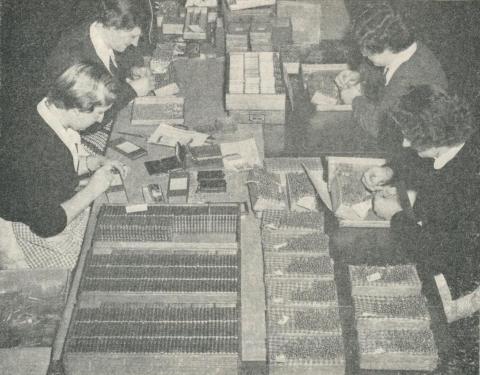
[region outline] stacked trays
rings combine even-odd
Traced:
[[[328,236],[323,233],[323,214],[316,212],[301,213],[267,210],[262,214],[262,246],[264,254],[267,307],[268,363],[270,374],[303,374],[328,375],[345,374],[345,356],[339,314],[336,286],[333,279],[333,262],[329,255]]]
[[[93,243],[83,268],[77,300],[64,347],[63,362],[68,374],[145,374],[149,375],[184,374],[206,374],[238,375],[240,324],[238,306],[240,282],[240,266],[238,254],[239,206],[235,204],[185,205],[150,205],[147,211],[127,214],[124,206],[104,206],[99,210]]]
[[[363,265],[361,266],[349,266],[355,312],[355,320],[358,333],[359,345],[360,368],[374,370],[405,370],[432,371],[436,368],[438,361],[438,354],[433,335],[430,329],[430,318],[425,297],[421,293],[421,284],[414,265],[404,265],[380,267]]]
[[[208,374],[213,372],[220,374],[236,374],[238,365],[239,325],[238,313],[235,305],[222,307],[210,305],[192,307],[187,305],[111,304],[98,307],[77,308],[71,323],[65,347],[64,358],[65,367],[68,374],[101,374],[105,373],[116,374],[134,373],[143,374]]]

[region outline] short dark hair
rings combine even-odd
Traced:
[[[48,101],[57,107],[66,110],[74,108],[78,109],[83,112],[92,112],[98,106],[109,106],[116,100],[116,88],[111,75],[107,73],[103,67],[94,64],[78,63],[70,67],[65,71],[55,80],[51,86],[47,96]]]
[[[130,30],[136,27],[142,27],[146,19],[146,13],[138,0],[100,0],[100,12],[96,20],[101,23],[106,27],[119,29]]]
[[[465,142],[475,130],[474,118],[466,102],[455,95],[449,95],[440,87],[428,85],[413,86],[408,93],[400,97],[397,103],[389,109],[388,114],[391,120],[399,127],[405,138],[411,142],[414,149],[422,151],[432,147],[452,146]]]
[[[404,50],[410,46],[416,41],[413,33],[407,26],[399,13],[393,9],[391,5],[385,1],[371,1],[365,5],[364,9],[354,21],[352,31],[353,37],[363,54],[368,55],[376,53],[381,53],[388,49],[396,53]]]

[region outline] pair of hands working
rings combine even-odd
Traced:
[[[126,82],[133,88],[138,96],[145,96],[149,94],[155,87],[155,80],[153,75],[149,67],[133,67],[131,71],[131,78],[126,78]]]
[[[365,172],[362,178],[362,182],[367,189],[374,194],[372,203],[373,209],[376,215],[386,220],[390,220],[394,215],[402,210],[396,190],[397,189],[387,184],[393,178],[393,170],[385,166],[380,167],[373,167]]]
[[[120,162],[120,161],[108,159],[102,156],[87,156],[85,159],[86,170],[93,172],[92,176],[91,176],[87,185],[97,196],[106,191],[110,187],[116,176],[119,173],[123,180],[127,175],[129,171],[129,167]]]
[[[361,81],[361,77],[359,72],[354,71],[350,70],[345,70],[340,72],[335,79],[335,82],[340,92],[340,97],[344,104],[352,104],[354,98],[362,95]]]

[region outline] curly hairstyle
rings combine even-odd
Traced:
[[[351,35],[360,48],[363,55],[369,55],[377,53],[381,53],[388,49],[395,53],[403,51],[415,42],[415,38],[413,32],[409,29],[400,15],[392,7],[387,1],[371,1],[365,5],[363,12],[358,15],[352,25]]]
[[[408,93],[399,98],[398,102],[388,110],[388,114],[391,120],[399,127],[405,138],[410,141],[414,149],[421,151],[434,147],[451,146],[465,142],[475,130],[474,118],[467,104],[456,95],[449,95],[441,88],[429,85],[413,86]]]
[[[78,63],[70,67],[65,71],[54,81],[49,90],[47,97],[48,101],[58,107],[66,110],[75,108],[83,112],[92,112],[98,106],[107,106],[113,104],[116,98],[116,87],[111,76],[102,67],[95,64],[85,63]]]
[[[100,11],[97,17],[97,21],[98,21],[107,27],[126,30],[131,30],[136,27],[141,27],[146,21],[147,16],[144,10],[140,5],[138,1],[132,0],[100,0]]]

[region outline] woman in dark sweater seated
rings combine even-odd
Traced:
[[[416,39],[412,32],[399,15],[387,2],[373,1],[366,4],[363,12],[353,22],[353,37],[363,56],[367,58],[357,71],[347,70],[340,73],[335,81],[341,89],[341,96],[345,104],[352,104],[353,116],[356,123],[372,136],[379,139],[379,144],[390,151],[391,147],[400,147],[401,139],[399,134],[389,134],[393,129],[389,128],[385,116],[389,107],[412,86],[427,84],[436,85],[446,89],[447,85],[446,76],[438,61],[428,47]]]
[[[88,156],[82,148],[78,131],[84,130],[97,121],[102,121],[104,114],[111,106],[115,99],[115,86],[109,74],[96,65],[76,64],[66,70],[51,86],[47,97],[40,101],[31,114],[19,114],[17,123],[2,135],[0,153],[0,231],[2,235],[0,241],[0,256],[4,263],[1,267],[50,267],[71,268],[75,265],[85,231],[89,204],[108,188],[115,177],[116,170],[124,176],[126,169],[121,163],[100,157]],[[87,185],[77,192],[81,174],[93,173]]]
[[[447,95],[442,89],[429,86],[418,86],[399,99],[399,104],[389,111],[389,116],[398,126],[404,136],[403,147],[412,147],[420,157],[430,160],[429,168],[422,171],[417,168],[407,169],[403,164],[371,168],[363,177],[364,184],[372,191],[382,190],[393,179],[403,180],[410,191],[413,212],[404,211],[396,199],[385,198],[382,194],[376,194],[373,203],[375,212],[380,216],[391,221],[391,231],[410,260],[416,263],[420,273],[432,282],[434,276],[443,275],[454,301],[443,306],[449,322],[472,314],[480,308],[480,214],[480,135],[471,113],[466,105],[456,97]]]

